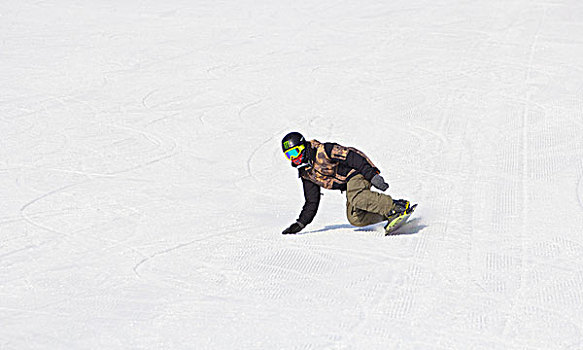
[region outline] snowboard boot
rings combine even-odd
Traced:
[[[392,209],[386,217],[389,222],[396,217],[407,211],[410,207],[410,202],[406,200],[400,199],[396,200],[393,200],[393,207]]]

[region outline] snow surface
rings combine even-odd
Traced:
[[[130,0],[126,1],[2,0],[0,12],[0,349],[583,349],[583,3],[573,0],[508,0],[284,1]],[[413,220],[400,235],[384,237],[381,224],[365,228],[350,227],[345,217],[345,199],[342,193],[325,191],[316,220],[298,236],[284,236],[279,233],[296,219],[304,200],[299,179],[280,152],[280,138],[293,129],[309,137],[356,147],[371,157],[391,185],[388,194],[420,203]]]

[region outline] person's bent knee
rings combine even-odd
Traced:
[[[346,214],[348,220],[351,225],[359,227],[366,226],[364,225],[363,225],[361,219],[360,221],[357,215],[355,215],[357,211],[356,211],[354,207],[347,203],[347,207]]]
[[[367,224],[362,222],[359,220],[351,216],[347,216],[347,218],[350,224],[357,227],[362,227],[367,226]]]

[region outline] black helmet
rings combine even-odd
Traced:
[[[306,142],[304,136],[302,135],[298,132],[289,132],[282,140],[282,149],[284,153],[289,150],[295,147],[300,145],[304,145],[305,147]]]
[[[292,161],[292,166],[297,167],[301,167],[307,160],[305,156],[306,149],[307,143],[304,137],[300,133],[296,132],[291,132],[285,136],[282,140],[282,149],[284,153],[288,160]]]

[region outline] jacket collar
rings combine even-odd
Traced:
[[[313,165],[315,157],[316,149],[312,147],[310,143],[308,143],[306,148],[305,151],[305,162],[298,166],[296,166],[298,170],[298,175],[300,178],[303,173],[304,172],[309,170]]]

